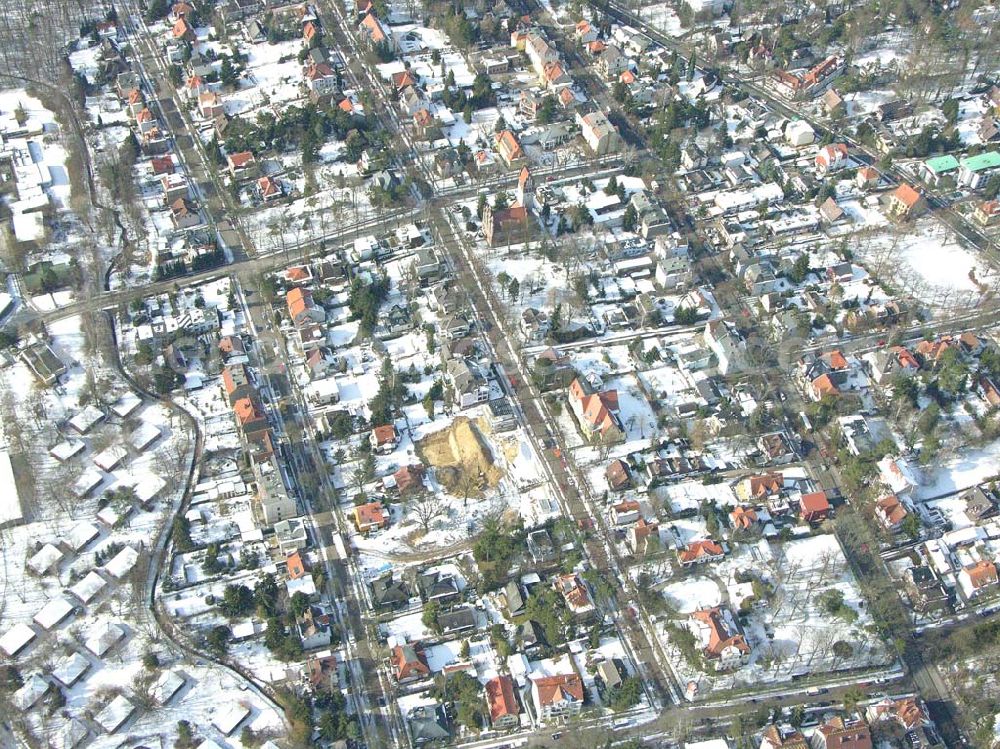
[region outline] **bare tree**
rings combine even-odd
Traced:
[[[429,531],[434,522],[447,514],[447,506],[437,495],[430,492],[423,492],[410,499],[406,504],[407,513],[413,517],[425,534]]]

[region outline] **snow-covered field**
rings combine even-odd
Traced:
[[[956,304],[974,304],[997,280],[995,274],[985,262],[937,223],[929,219],[921,219],[903,236],[884,235],[864,244],[862,252],[866,259],[875,263],[883,263],[890,257],[896,281],[906,292],[933,306],[954,308]]]
[[[722,561],[696,576],[670,583],[663,589],[668,601],[681,613],[687,613],[700,607],[721,604],[736,613],[740,601],[751,593],[749,583],[736,583],[736,572],[753,572],[774,586],[775,592],[768,602],[740,616],[746,638],[752,649],[748,664],[732,672],[697,673],[675,650],[671,663],[683,681],[696,681],[700,695],[733,688],[788,681],[795,675],[826,673],[843,669],[882,666],[893,661],[887,645],[872,637],[869,628],[871,620],[863,599],[836,538],[832,535],[817,535],[771,547],[766,541],[739,547]],[[822,595],[835,590],[843,596],[844,614],[829,613],[822,605]],[[851,656],[833,654],[833,643],[842,641],[851,647]]]

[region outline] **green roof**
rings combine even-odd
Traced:
[[[944,155],[928,159],[925,163],[926,167],[936,174],[940,174],[959,168],[959,161],[952,155]]]
[[[961,163],[962,167],[969,171],[974,172],[980,171],[984,169],[1000,167],[1000,152],[993,151],[980,154],[976,156],[962,159]]]

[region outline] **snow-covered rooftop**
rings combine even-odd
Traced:
[[[74,605],[66,598],[61,596],[51,600],[42,607],[34,617],[35,623],[47,630],[51,629],[67,618],[74,611]]]
[[[8,657],[13,657],[34,640],[37,635],[34,629],[24,623],[18,623],[4,633],[0,638],[0,651],[3,651]]]

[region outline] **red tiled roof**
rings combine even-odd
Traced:
[[[581,679],[576,673],[566,675],[557,675],[538,678],[533,680],[538,696],[539,705],[546,706],[561,701],[582,702],[584,698],[584,687]]]
[[[692,541],[687,547],[679,552],[678,556],[680,561],[684,563],[695,561],[705,557],[721,556],[723,552],[722,546],[710,539]]]
[[[516,716],[520,711],[514,692],[513,682],[510,676],[502,675],[489,680],[485,686],[486,695],[490,713],[491,722],[495,722],[500,719],[509,716]]]
[[[709,629],[709,641],[705,648],[705,653],[711,657],[719,657],[726,648],[734,647],[746,654],[750,652],[750,648],[744,636],[738,633],[731,634],[725,622],[721,609],[717,607],[696,611],[691,614],[692,618],[707,625]]]
[[[893,197],[902,202],[908,209],[914,207],[921,198],[921,194],[910,185],[903,183],[892,193]]]

